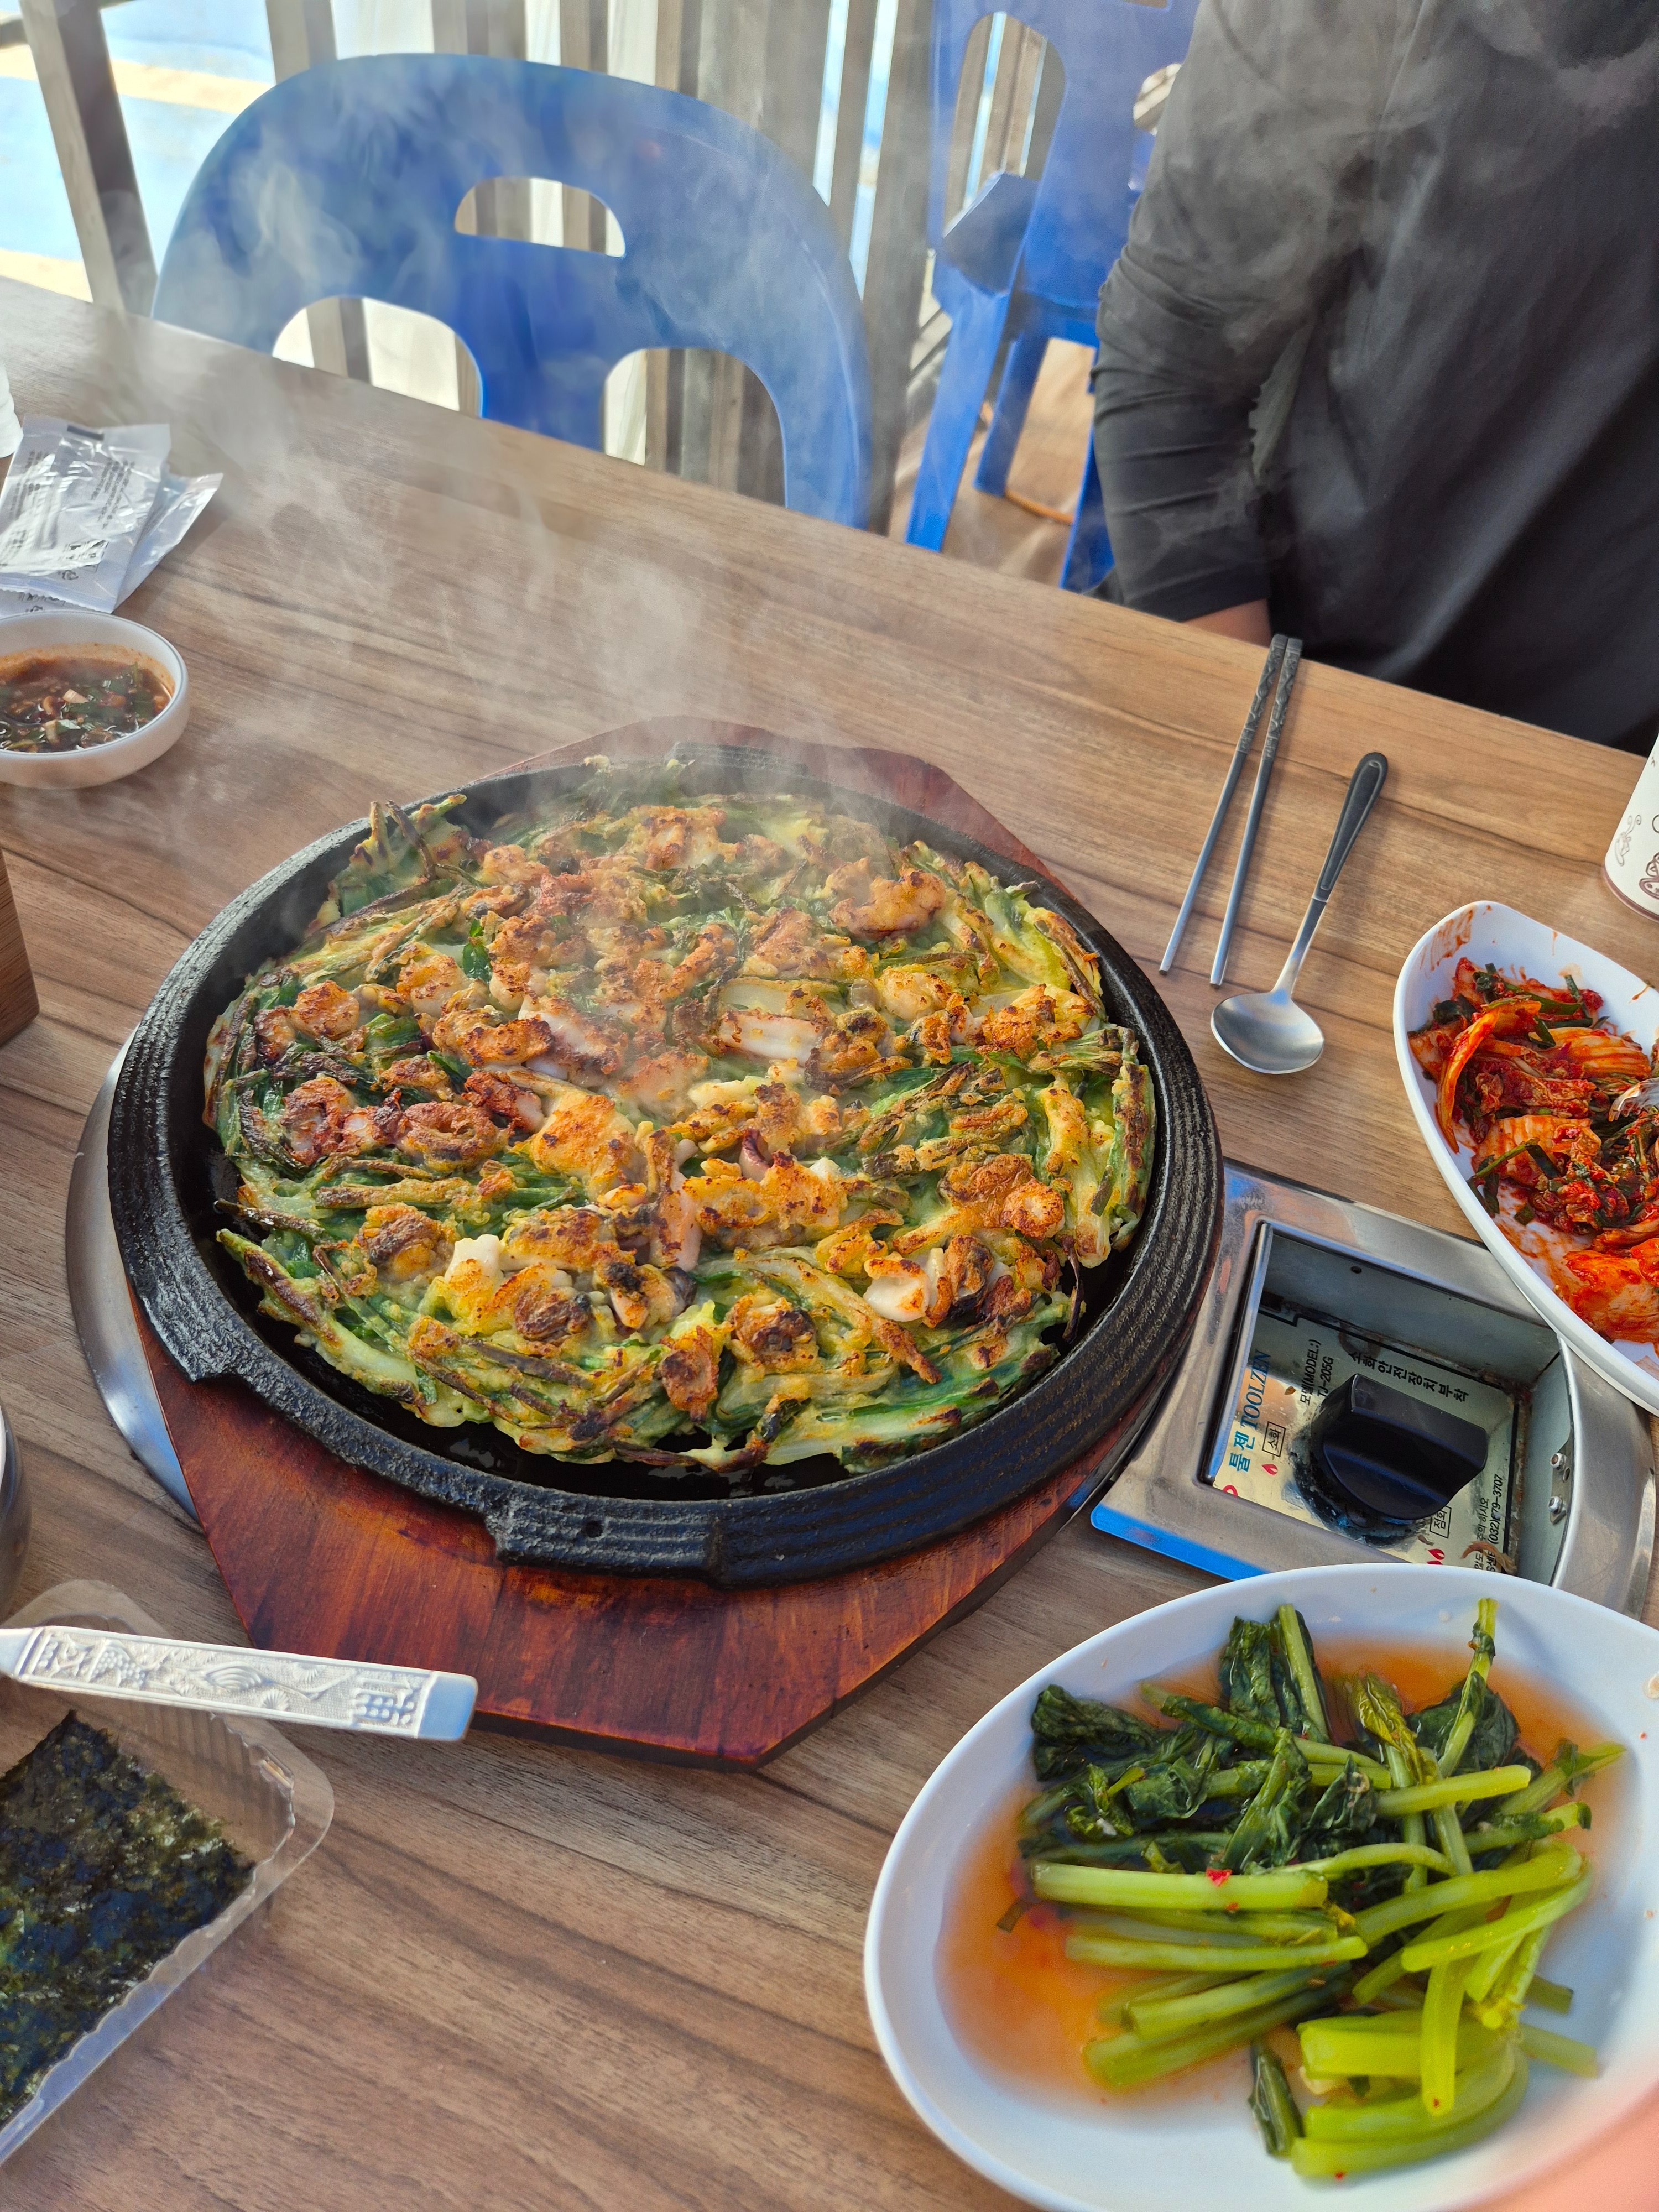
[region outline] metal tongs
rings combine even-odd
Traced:
[[[1166,973],[1172,964],[1221,832],[1270,696],[1273,702],[1210,979],[1217,986],[1224,980],[1226,963],[1269,783],[1302,657],[1302,641],[1277,633],[1273,639],[1203,844],[1158,969]]]

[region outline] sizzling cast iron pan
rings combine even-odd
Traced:
[[[954,1534],[1073,1462],[1101,1437],[1147,1408],[1184,1342],[1219,1238],[1222,1184],[1218,1138],[1195,1066],[1173,1019],[1134,962],[1081,906],[1052,883],[1043,894],[1098,957],[1107,1012],[1137,1030],[1152,1075],[1158,1119],[1150,1205],[1127,1253],[1085,1274],[1084,1310],[1075,1339],[1035,1382],[975,1427],[878,1470],[848,1476],[828,1456],[731,1480],[619,1461],[579,1466],[525,1453],[488,1424],[436,1431],[349,1381],[256,1310],[256,1293],[216,1242],[228,1165],[201,1118],[203,1056],[210,1024],[265,957],[295,945],[367,824],[360,822],[301,851],[238,896],[183,954],[132,1037],[113,1101],[108,1150],[111,1200],[123,1261],[141,1308],[170,1358],[191,1381],[232,1376],[340,1458],[481,1516],[503,1559],[568,1567],[703,1578],[727,1585],[793,1582],[862,1566]],[[687,798],[765,783],[875,822],[891,837],[978,862],[1005,882],[1014,871],[1006,859],[909,810],[824,782],[748,750],[703,745],[679,750],[676,791]],[[543,805],[592,775],[574,763],[481,780],[455,817],[477,833],[506,815]],[[661,769],[621,769],[618,804],[663,793]]]

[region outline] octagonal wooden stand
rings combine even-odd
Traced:
[[[688,1580],[589,1574],[502,1564],[478,1522],[337,1459],[234,1382],[190,1383],[171,1363],[140,1316],[139,1329],[167,1423],[213,1554],[255,1644],[462,1671],[477,1677],[479,1721],[616,1750],[730,1766],[755,1766],[793,1741],[988,1592],[1091,1496],[1139,1427],[1139,1413],[1057,1476],[951,1540],[863,1571],[814,1582],[732,1591]],[[905,755],[793,743],[746,726],[675,717],[631,726],[529,763],[540,766],[602,751],[614,758],[665,756],[676,743],[758,744],[813,774],[908,805],[1004,854],[1020,871],[1042,872],[1040,862],[941,770]]]

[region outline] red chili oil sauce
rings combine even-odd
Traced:
[[[947,1905],[934,1963],[945,2008],[964,2049],[990,2070],[1025,2087],[1103,2099],[1080,2059],[1084,2044],[1103,2033],[1097,2010],[1103,1997],[1126,1992],[1143,1977],[1066,1958],[1067,1918],[1054,1907],[1036,1904],[1007,1931],[997,1923],[1017,1898],[1027,1893],[1018,1847],[1017,1815],[1041,1787],[1032,1778],[1008,1797],[969,1849]],[[1373,1641],[1346,1646],[1335,1638],[1320,1638],[1319,1653],[1326,1679],[1368,1668],[1382,1673],[1398,1689],[1407,1712],[1437,1703],[1462,1679],[1456,1659],[1448,1651],[1391,1651]],[[1564,1737],[1583,1747],[1602,1740],[1602,1731],[1575,1711],[1557,1689],[1504,1663],[1500,1652],[1489,1680],[1516,1717],[1521,1746],[1544,1764]],[[1237,2089],[1245,2061],[1237,2051],[1185,2073],[1128,2093],[1139,2100]],[[1218,1678],[1212,1670],[1167,1678],[1169,1686],[1209,1702],[1218,1695]],[[1293,2029],[1277,2031],[1270,2039],[1289,2065],[1300,2056]],[[1598,1818],[1604,1775],[1583,1786],[1583,1794]],[[1581,1829],[1571,1833],[1574,1847],[1593,1856],[1595,1834]],[[1161,1717],[1137,1698],[1122,1702],[1147,1718]]]
[[[0,659],[0,750],[51,754],[88,749],[132,732],[152,720],[170,702],[173,691],[163,672],[147,659],[112,650],[47,647]]]

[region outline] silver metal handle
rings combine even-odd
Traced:
[[[1204,841],[1159,967],[1159,973],[1167,972],[1174,960],[1226,818],[1272,688],[1278,678],[1289,640],[1282,633],[1273,637]]]
[[[475,1705],[477,1681],[465,1675],[52,1625],[0,1632],[0,1670],[13,1679],[77,1697],[107,1697],[388,1735],[453,1741],[465,1735]]]
[[[1224,982],[1232,935],[1243,898],[1267,789],[1297,678],[1303,647],[1301,639],[1289,639],[1252,794],[1231,887],[1211,973],[1212,985]]]
[[[1388,772],[1388,759],[1378,751],[1364,756],[1352,773],[1339,819],[1305,916],[1273,990],[1292,994],[1302,966],[1326,906],[1354,843],[1385,783]]]

